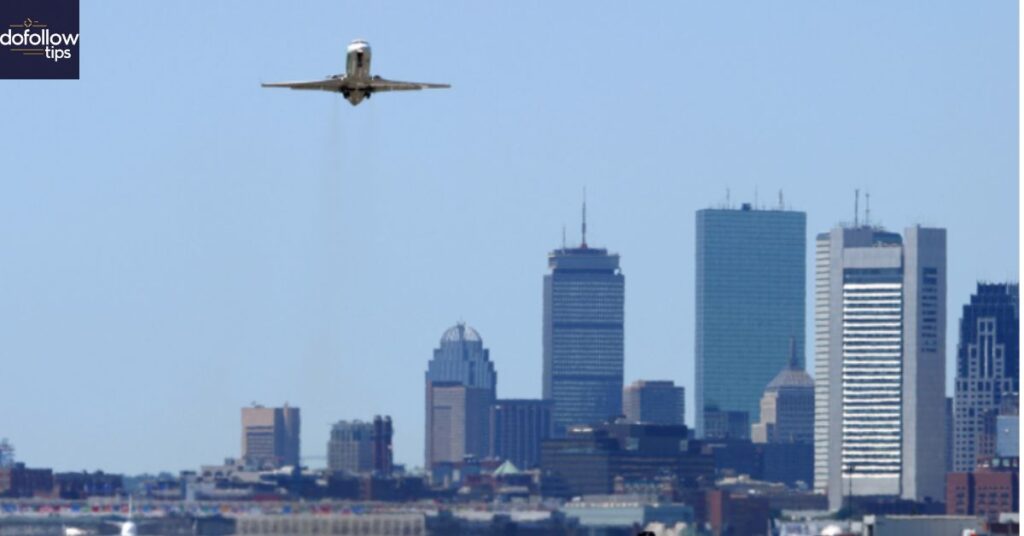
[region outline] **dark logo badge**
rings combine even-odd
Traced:
[[[0,79],[79,79],[79,0],[0,0]]]

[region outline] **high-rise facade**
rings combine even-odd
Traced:
[[[432,382],[428,388],[427,403],[429,427],[426,455],[427,467],[432,468],[437,464],[450,463],[459,464],[467,457],[485,458],[488,452],[489,410],[494,400],[493,391],[453,382]]]
[[[463,323],[459,323],[444,333],[425,374],[426,406],[425,462],[428,469],[438,462],[461,462],[464,456],[471,455],[482,457],[487,455],[489,426],[487,421],[490,407],[495,399],[497,376],[493,364],[478,332]]]
[[[354,421],[340,421],[332,426],[327,448],[327,463],[329,471],[343,471],[355,474],[364,474],[373,473],[386,476],[392,473],[392,425],[390,416],[381,417],[377,415],[372,422]]]
[[[804,364],[806,237],[806,215],[802,212],[783,210],[758,210],[745,203],[740,209],[704,209],[696,213],[695,417],[698,436],[705,437],[705,412],[714,409],[716,422],[723,415],[729,415],[738,422],[737,411],[746,413],[747,428],[759,419],[759,399],[765,387],[786,364],[790,339],[795,338],[799,366]]]
[[[553,429],[551,414],[552,401],[531,399],[505,399],[496,401],[491,408],[490,421],[491,430],[490,437],[490,456],[496,458],[510,461],[521,469],[530,469],[538,466],[540,462],[540,450],[542,441],[552,437]]]
[[[378,415],[374,417],[372,438],[373,446],[372,459],[373,469],[376,474],[386,476],[391,475],[393,471],[393,428],[391,416],[383,416]]]
[[[681,386],[676,387],[673,381],[650,381],[638,380],[626,387],[623,394],[623,412],[628,422],[673,425],[683,425],[685,410],[685,389]]]
[[[861,225],[853,228],[837,228],[816,238],[815,329],[815,489],[828,494],[830,506],[837,509],[847,495],[895,496],[913,500],[940,499],[944,496],[945,456],[945,370],[946,230],[912,226],[903,235]]]
[[[814,421],[814,381],[797,363],[794,349],[789,365],[784,369],[767,385],[761,400],[761,421],[752,426],[751,440],[756,443],[813,443]]]
[[[370,473],[373,469],[373,441],[374,427],[373,423],[357,421],[340,421],[333,425],[327,447],[327,454],[328,470],[333,471],[344,471],[355,474]]]
[[[290,407],[286,404],[279,408],[268,408],[258,405],[241,409],[242,434],[242,458],[247,465],[258,468],[279,468],[285,466],[298,466],[300,462],[300,415],[299,408]]]
[[[985,434],[986,420],[993,422],[1007,398],[1016,399],[1019,395],[1019,288],[1017,284],[997,284],[979,283],[976,292],[964,307],[961,319],[955,385],[953,448],[953,471],[966,473],[972,471],[977,467],[979,456],[991,455],[994,450],[990,434]]]
[[[563,436],[570,425],[599,423],[620,414],[622,407],[624,352],[624,277],[619,268],[619,256],[601,248],[587,246],[584,222],[583,240],[579,247],[557,249],[549,254],[549,273],[544,277],[543,314],[543,398],[552,401],[555,437]]]

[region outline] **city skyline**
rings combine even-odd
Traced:
[[[665,378],[687,389],[687,423],[693,420],[693,212],[726,202],[775,206],[781,188],[785,205],[806,213],[809,234],[853,219],[853,189],[871,192],[872,219],[898,230],[919,223],[949,229],[947,317],[952,325],[978,282],[1018,280],[1016,6],[891,6],[883,18],[872,6],[762,5],[737,13],[718,6],[621,6],[598,12],[562,5],[495,8],[470,4],[424,28],[429,6],[308,5],[317,18],[299,27],[278,24],[293,12],[270,2],[203,5],[204,16],[233,22],[211,55],[208,29],[195,23],[195,11],[112,1],[82,5],[82,80],[68,83],[11,82],[3,143],[20,160],[36,163],[11,174],[0,202],[0,283],[6,306],[0,313],[0,339],[10,375],[27,379],[0,393],[0,430],[28,464],[137,473],[196,467],[238,452],[237,409],[252,400],[301,406],[303,447],[326,445],[331,422],[382,413],[394,417],[396,461],[415,467],[423,454],[423,360],[441,332],[462,317],[485,334],[501,376],[500,398],[540,397],[542,277],[546,253],[560,241],[563,224],[576,244],[580,191],[588,186],[588,239],[620,254],[630,290],[625,306],[625,380]],[[450,81],[452,90],[398,99],[382,96],[355,108],[328,94],[305,97],[259,90],[260,79],[302,74],[342,62],[344,45],[357,36],[373,40],[381,74]],[[109,442],[109,429],[159,418],[162,423],[126,445]],[[622,64],[646,74],[634,84],[608,92],[608,70]],[[526,82],[534,78],[579,81],[571,95]],[[956,337],[947,325],[946,371],[952,371]],[[87,386],[112,386],[107,394],[67,398]],[[150,80],[144,93],[128,90],[129,78]],[[125,38],[147,44],[125,48]]]

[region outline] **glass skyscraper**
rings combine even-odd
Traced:
[[[543,397],[553,402],[552,417],[556,437],[562,437],[569,425],[598,423],[620,414],[622,409],[624,350],[623,344],[624,294],[624,277],[619,269],[619,256],[601,248],[592,248],[586,245],[585,223],[583,241],[578,248],[562,248],[549,253],[549,273],[544,277],[543,346]]]
[[[760,416],[759,400],[765,389],[779,371],[787,366],[791,338],[795,341],[797,367],[804,368],[806,255],[806,215],[802,212],[782,210],[761,210],[744,203],[740,209],[700,209],[696,215],[695,415],[697,432],[702,438],[705,434],[705,411],[734,415],[745,412],[747,433],[750,423],[757,422]]]
[[[960,336],[958,349],[955,388],[953,471],[968,472],[975,470],[980,456],[993,454],[978,448],[983,439],[985,420],[994,420],[1008,397],[1015,407],[1019,391],[1019,286],[1015,284],[995,284],[979,283],[976,292],[964,307],[960,325]]]

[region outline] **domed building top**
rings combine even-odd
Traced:
[[[782,388],[792,388],[797,387],[810,388],[814,388],[814,381],[805,370],[798,365],[796,357],[795,341],[791,338],[791,354],[788,366],[775,376],[766,388],[766,392],[773,391],[777,391]]]
[[[462,322],[459,323],[445,331],[441,339],[441,343],[452,342],[456,343],[461,342],[482,342],[480,335],[476,330]]]
[[[802,387],[813,388],[814,384],[813,379],[801,368],[794,368],[788,367],[780,372],[769,384],[765,391],[776,391],[782,388]]]

